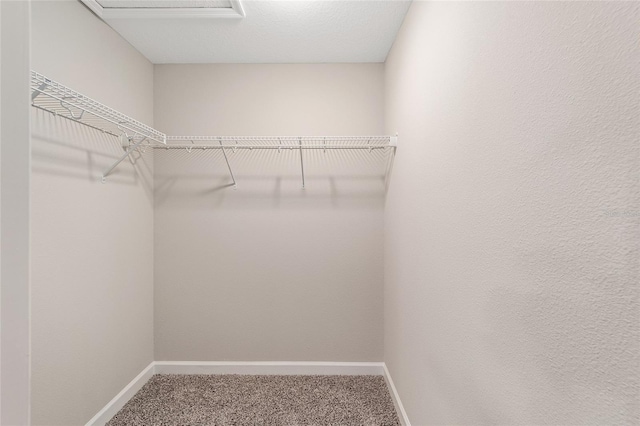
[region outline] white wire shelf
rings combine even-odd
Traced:
[[[257,149],[296,150],[302,149],[331,150],[341,149],[358,150],[375,150],[395,148],[397,144],[397,138],[393,136],[167,136],[168,144],[155,148],[168,149],[216,149],[249,150]]]
[[[144,138],[153,144],[166,144],[166,135],[136,120],[71,89],[36,72],[31,70],[31,96],[32,106],[48,112],[90,127],[105,133],[118,137],[125,136],[132,142]]]
[[[167,136],[168,143],[161,147],[153,147],[159,149],[183,149],[187,151],[216,149],[222,151],[234,189],[238,188],[227,152],[239,150],[290,150],[299,152],[299,157],[302,189],[305,189],[305,157],[302,151],[309,150],[323,150],[324,152],[332,150],[367,150],[371,153],[376,150],[395,150],[397,143],[397,136]]]
[[[301,144],[303,148],[315,148],[319,149],[332,147],[334,149],[340,148],[349,149],[367,149],[370,147],[377,149],[387,148],[394,146],[394,136],[376,136],[168,136],[167,141],[173,144],[193,144],[198,143],[202,146],[214,148],[220,148],[220,145],[206,145],[206,143],[213,144],[219,144],[221,141],[226,147],[261,148],[271,149],[281,147],[290,147],[299,148]]]
[[[379,150],[395,152],[397,145],[397,136],[169,136],[46,77],[31,70],[31,101],[33,107],[84,125],[118,138],[123,148],[124,152],[112,166],[103,173],[102,179],[103,184],[116,167],[132,153],[143,146],[158,149],[184,149],[188,152],[195,150],[207,150],[211,149],[222,150],[229,174],[235,189],[236,183],[227,151],[246,150],[294,150],[299,152],[300,169],[303,189],[305,188],[305,158],[303,150],[367,150],[371,152]]]

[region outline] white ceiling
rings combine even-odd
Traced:
[[[318,0],[311,1],[255,0],[241,2],[246,16],[242,18],[147,18],[142,15],[134,18],[102,17],[110,25],[153,63],[328,63],[351,62],[384,62],[410,5],[410,1],[395,0],[375,1],[360,0],[355,1]],[[150,0],[97,0],[105,7],[141,7]],[[182,3],[189,3],[188,7],[206,7],[205,3],[217,3],[219,8],[221,1],[158,0],[153,3],[166,3],[163,7],[173,7]]]

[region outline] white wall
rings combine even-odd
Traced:
[[[382,359],[383,198],[384,194],[383,169],[373,167],[369,153],[330,152],[326,154],[306,152],[307,190],[301,190],[298,151],[246,151],[228,154],[239,186],[236,192],[227,186],[230,181],[221,152],[155,151],[155,355],[157,360],[285,360],[378,361]],[[155,67],[155,122],[158,129],[173,135],[344,135],[381,134],[383,125],[383,64],[323,65],[161,65]]]
[[[546,424],[550,425],[639,424],[639,313],[638,309],[639,233],[638,136],[640,131],[639,66],[640,7],[637,3],[563,2],[413,2],[386,64],[386,132],[399,132],[401,141],[386,202],[385,221],[385,358],[412,424]]]
[[[2,44],[0,50],[1,72],[0,89],[2,93],[1,100],[1,141],[0,150],[2,154],[0,188],[2,197],[0,205],[1,214],[0,301],[0,341],[1,345],[0,360],[0,425],[29,425],[29,373],[30,369],[29,348],[29,255],[29,212],[30,150],[29,136],[30,132],[30,107],[26,95],[29,85],[29,2],[0,2],[1,16],[0,25]]]
[[[153,209],[152,154],[139,159],[134,167],[125,160],[104,186],[100,181],[101,174],[122,152],[115,138],[40,111],[33,111],[32,208],[32,410],[33,424],[60,425],[84,424],[113,397],[153,359]],[[148,124],[153,125],[153,66],[127,43],[79,2],[35,1],[32,8],[32,68],[55,80]]]

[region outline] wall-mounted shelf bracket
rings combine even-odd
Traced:
[[[230,165],[225,148],[221,139],[218,139],[226,163],[233,183],[234,190],[237,189],[237,184]]]
[[[125,159],[143,143],[146,139],[146,137],[142,137],[139,141],[130,146],[120,158],[107,170],[103,174],[101,181],[102,183],[106,183],[106,179],[121,162]],[[133,138],[130,138],[129,141],[133,141]]]
[[[398,132],[393,136],[389,136],[389,146],[392,150],[388,157],[388,161],[385,173],[385,188],[388,188],[389,180],[392,170],[393,162],[395,154],[397,149],[398,137]]]
[[[303,158],[302,141],[300,137],[298,140],[299,145],[300,159],[301,167],[302,187],[303,191],[305,188],[305,182],[304,165]]]

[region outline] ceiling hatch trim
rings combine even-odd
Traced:
[[[241,0],[229,0],[230,7],[215,7],[211,8],[203,7],[131,7],[103,7],[98,0],[80,0],[103,20],[116,19],[125,19],[174,18],[244,18],[246,15]]]

